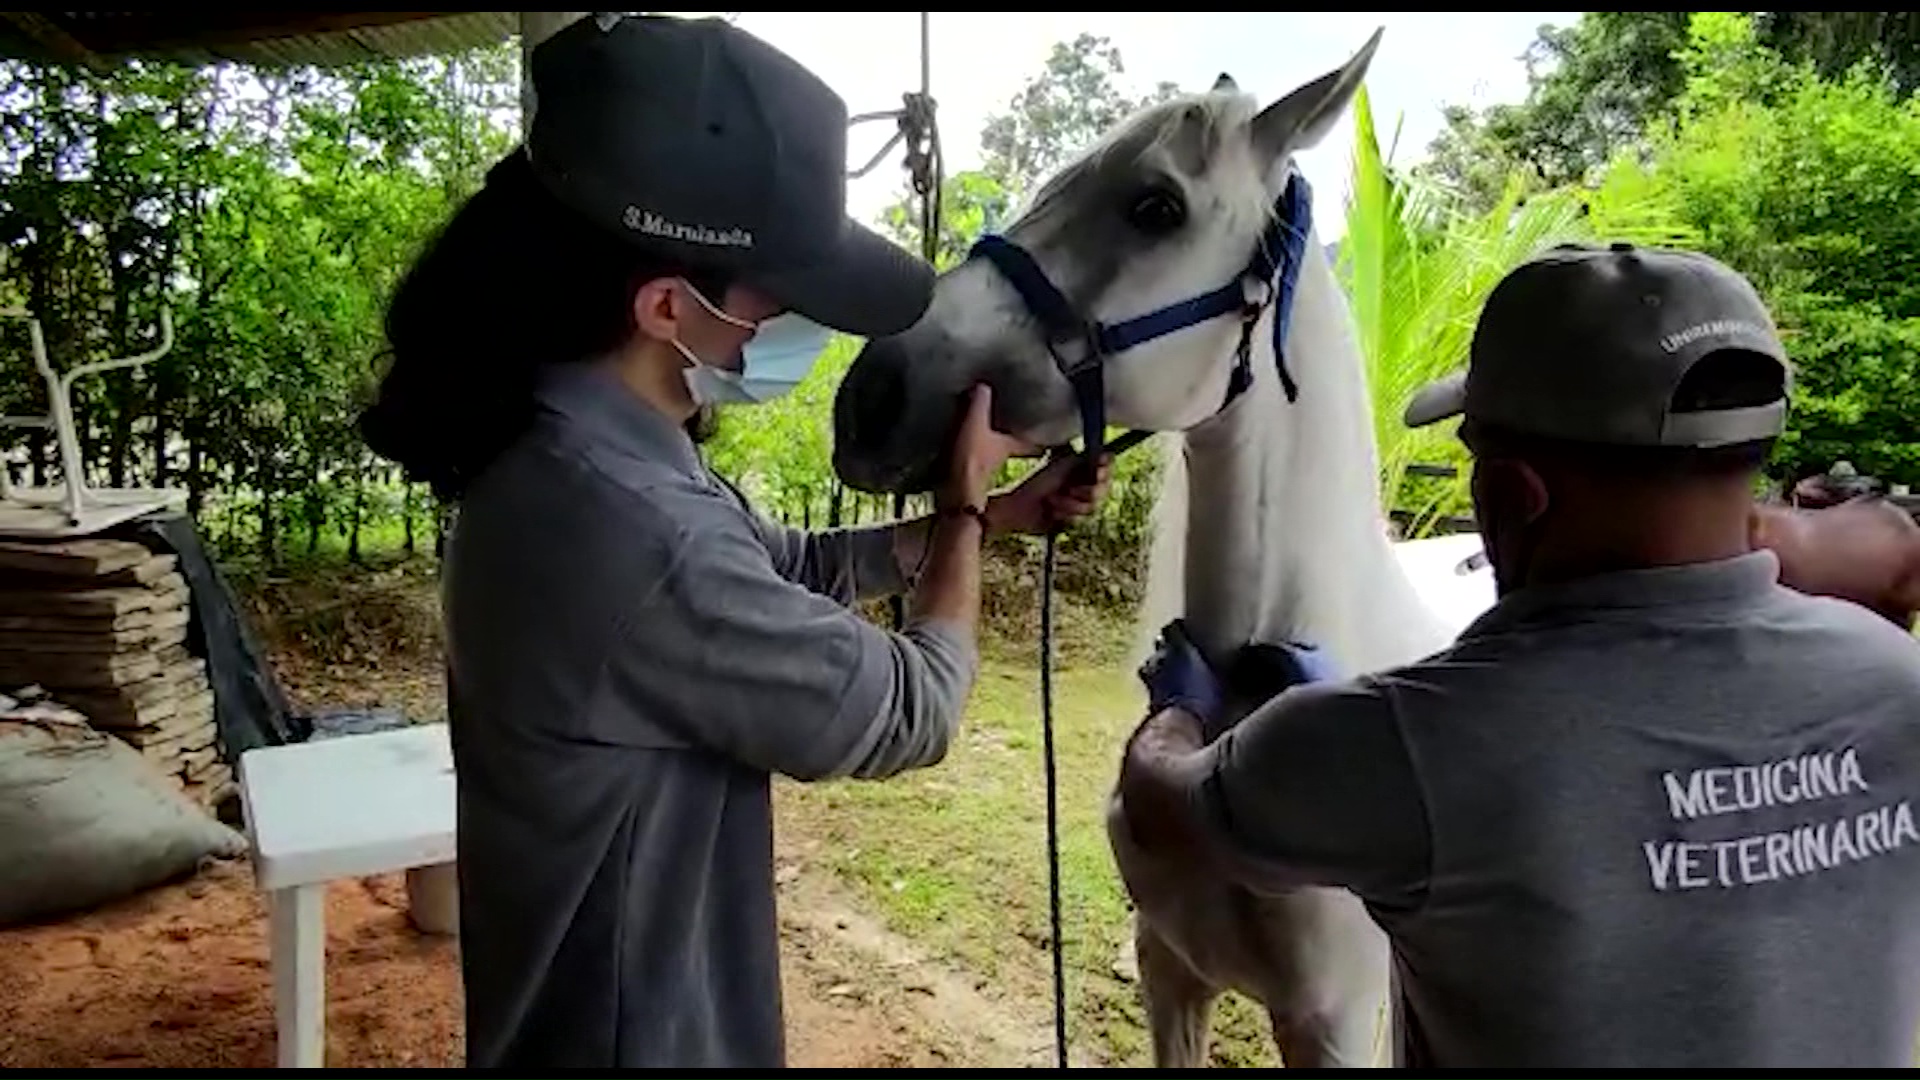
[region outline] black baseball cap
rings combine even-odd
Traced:
[[[1600,445],[1707,448],[1778,437],[1784,428],[1792,369],[1770,314],[1754,287],[1736,271],[1704,254],[1615,243],[1607,246],[1561,245],[1532,258],[1508,274],[1490,293],[1477,323],[1466,371],[1443,378],[1417,392],[1405,410],[1404,423],[1415,428],[1460,415],[1521,433]],[[1757,406],[1698,411],[1676,411],[1673,398],[1683,378],[1702,359],[1732,349],[1776,361],[1782,368],[1782,397]]]
[[[525,142],[534,172],[558,199],[602,226],[665,256],[726,273],[803,316],[837,330],[871,338],[899,333],[917,321],[930,303],[933,271],[925,262],[848,217],[846,207],[847,106],[825,82],[779,50],[722,20],[594,12],[564,27],[535,48],[528,61],[535,103]]]

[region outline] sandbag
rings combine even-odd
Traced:
[[[0,719],[0,927],[75,911],[122,898],[194,871],[208,857],[237,857],[247,852],[246,838],[209,815],[128,745],[83,723],[43,717],[21,719],[18,711]]]

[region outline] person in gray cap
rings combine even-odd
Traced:
[[[806,534],[763,520],[704,466],[684,428],[699,408],[768,401],[804,378],[834,330],[874,337],[907,329],[931,302],[931,269],[846,216],[846,106],[819,78],[764,42],[721,21],[594,14],[559,31],[531,53],[536,108],[524,147],[503,159],[406,276],[386,317],[394,361],[360,427],[369,444],[459,506],[443,566],[449,723],[457,775],[460,918],[468,1066],[528,1070],[589,1067],[780,1067],[784,1057],[769,776],[879,778],[938,763],[951,743],[974,677],[981,542],[989,530],[1038,531],[1090,513],[1104,480],[1068,481],[1067,463],[1041,470],[1008,494],[989,495],[990,477],[1021,445],[991,429],[986,394],[976,391],[933,515],[897,525]],[[852,602],[908,590],[910,618],[897,634],[861,618]]]
[[[1456,416],[1473,457],[1472,496],[1500,597],[1448,650],[1396,671],[1290,687],[1208,746],[1202,735],[1221,699],[1216,678],[1174,624],[1144,669],[1153,711],[1128,745],[1120,785],[1126,821],[1142,846],[1199,853],[1221,874],[1251,883],[1340,886],[1358,894],[1390,939],[1401,995],[1400,1062],[1411,1067],[1908,1067],[1920,1014],[1920,737],[1920,651],[1908,634],[1862,607],[1781,587],[1777,556],[1748,542],[1754,484],[1788,413],[1789,361],[1762,300],[1739,274],[1703,255],[1618,245],[1557,247],[1520,266],[1493,289],[1477,324],[1467,370],[1417,394],[1405,418],[1416,426]]]

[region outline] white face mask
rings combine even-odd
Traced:
[[[686,289],[710,313],[727,324],[756,332],[743,348],[740,370],[732,371],[703,361],[677,339],[671,342],[688,364],[681,372],[696,406],[766,403],[786,394],[805,379],[830,340],[833,331],[794,313],[782,314],[755,325],[719,309],[689,284]]]

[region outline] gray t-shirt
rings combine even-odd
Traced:
[[[1517,593],[1500,601],[1447,650],[1419,664],[1353,682],[1302,687],[1283,694],[1210,747],[1213,767],[1195,794],[1232,863],[1243,859],[1260,879],[1346,886],[1362,898],[1391,939],[1403,998],[1405,1064],[1415,1067],[1908,1067],[1913,1061],[1920,986],[1920,644],[1866,609],[1781,588],[1773,554],[1760,552],[1712,564],[1617,574]]]
[[[978,662],[970,636],[951,626],[919,621],[898,634],[863,620],[847,604],[901,588],[889,529],[801,533],[760,519],[705,469],[683,431],[639,401],[605,370],[579,365],[548,374],[535,427],[485,472],[463,501],[444,567],[450,730],[458,778],[458,845],[469,1066],[476,1067],[779,1067],[784,1055],[772,854],[769,774],[807,779],[885,776],[940,761],[953,735]]]

